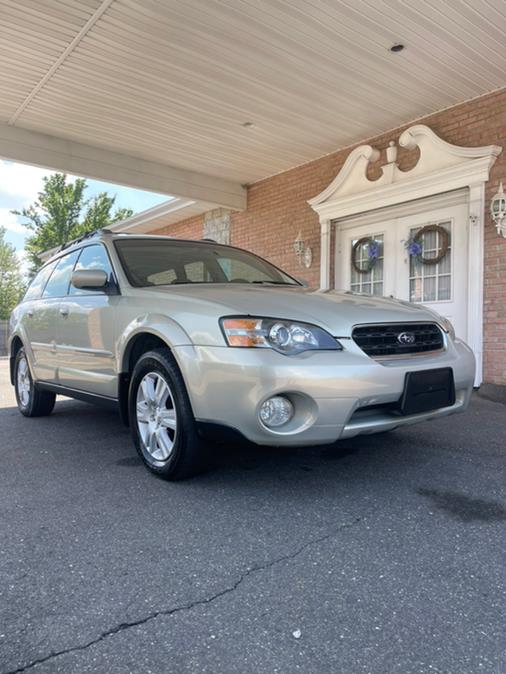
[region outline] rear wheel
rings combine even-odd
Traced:
[[[129,411],[132,434],[138,452],[146,466],[153,472],[166,479],[173,480],[184,479],[202,471],[206,464],[206,445],[198,434],[185,385],[180,372],[168,348],[160,348],[148,352],[142,355],[136,364],[132,375],[129,396]]]
[[[46,416],[50,414],[54,407],[56,397],[55,394],[47,391],[38,390],[35,386],[31,376],[27,358],[24,348],[20,348],[16,356],[14,374],[15,393],[19,410],[24,416],[31,417]]]

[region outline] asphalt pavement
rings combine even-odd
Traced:
[[[167,483],[149,474],[137,458],[127,430],[113,413],[62,398],[49,418],[25,419],[18,413],[7,377],[7,361],[0,362],[0,674],[27,672],[35,674],[163,674],[293,674],[364,674],[506,674],[506,406],[476,397],[467,413],[383,435],[357,438],[333,446],[287,450],[241,446],[216,448],[216,466],[207,474],[182,483]]]

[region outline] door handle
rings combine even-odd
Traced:
[[[60,310],[59,310],[62,317],[67,317],[69,314],[69,309],[66,307],[61,307]]]

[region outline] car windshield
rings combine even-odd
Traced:
[[[300,285],[300,283],[268,262],[250,253],[231,247],[211,243],[156,239],[126,239],[116,241],[115,245],[122,264],[129,281],[133,286],[140,287],[177,284],[198,284],[234,283],[291,285]]]

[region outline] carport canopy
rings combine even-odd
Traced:
[[[432,112],[503,86],[506,58],[504,47],[504,8],[498,0],[469,3],[459,0],[436,3],[403,2],[268,0],[253,3],[221,0],[0,0],[0,157],[179,197],[182,218],[187,204],[192,215],[217,206],[238,210],[246,208],[246,185]],[[406,49],[393,53],[390,49],[395,42],[404,42]]]

